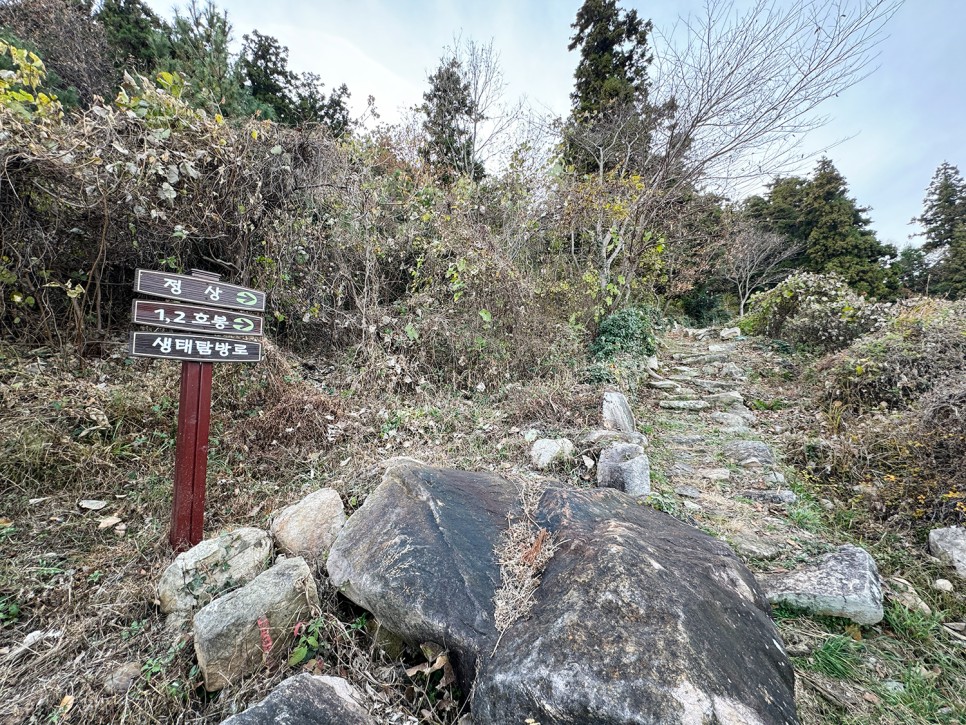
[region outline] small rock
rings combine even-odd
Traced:
[[[580,439],[580,443],[583,448],[587,450],[599,450],[613,443],[628,443],[643,446],[648,446],[647,438],[642,434],[636,431],[628,432],[598,429],[590,431]]]
[[[929,536],[929,548],[932,554],[942,561],[946,565],[954,567],[958,576],[966,579],[966,529],[958,526],[931,530]]]
[[[674,488],[675,493],[683,497],[696,499],[701,496],[701,491],[695,487],[690,485],[681,485]]]
[[[723,412],[716,412],[711,414],[711,420],[727,428],[736,429],[744,429],[746,421],[740,416],[735,414]]]
[[[934,581],[932,586],[935,590],[947,593],[950,593],[954,591],[954,586],[950,580],[940,578]]]
[[[689,499],[685,499],[682,503],[682,506],[687,510],[692,511],[696,511],[701,510],[702,507],[700,505]]]
[[[708,345],[708,351],[711,353],[727,353],[734,352],[737,347],[733,344],[717,344],[713,343]]]
[[[724,381],[697,379],[693,379],[690,383],[694,386],[710,392],[718,392],[733,387],[733,382]]]
[[[741,332],[740,328],[736,327],[730,328],[725,328],[720,331],[719,335],[722,340],[727,340],[735,338],[740,336]]]
[[[931,616],[932,610],[924,600],[920,597],[911,583],[906,580],[899,577],[890,577],[886,582],[886,593],[889,598],[898,602],[911,611],[915,611],[927,616]]]
[[[776,471],[772,471],[763,478],[766,483],[780,484],[784,484],[786,480],[784,475],[780,472]]]
[[[731,473],[728,469],[722,468],[715,468],[711,469],[697,469],[695,473],[700,478],[712,481],[726,481],[730,480]]]
[[[78,505],[81,509],[95,511],[104,509],[107,505],[107,501],[92,499],[79,500]]]
[[[781,553],[782,549],[773,543],[750,534],[737,534],[731,538],[731,543],[736,552],[743,557],[747,558],[769,560],[777,558]]]
[[[835,510],[835,504],[830,499],[824,498],[819,500],[819,503],[823,510],[830,511],[830,512]]]
[[[123,694],[127,692],[136,680],[140,677],[141,671],[140,665],[136,663],[128,663],[123,665],[116,670],[105,679],[103,685],[105,691],[109,694]]]
[[[737,464],[741,467],[747,469],[756,469],[761,468],[765,465],[757,458],[752,457],[741,461]]]
[[[611,391],[603,393],[602,412],[603,428],[611,430],[616,430],[628,433],[634,432],[636,429],[634,417],[626,397],[620,392]]]
[[[883,617],[882,589],[875,561],[863,548],[845,544],[833,552],[823,556],[813,564],[787,574],[761,575],[759,580],[770,602],[784,604],[821,615],[846,617],[861,625],[877,624]]]
[[[294,637],[293,626],[300,621],[309,621],[320,604],[314,579],[306,562],[299,556],[281,561],[255,578],[245,586],[215,600],[198,611],[193,622],[194,644],[205,687],[209,692],[223,689],[255,671],[262,663],[264,658],[272,654],[277,658],[283,658]]]
[[[744,371],[739,366],[732,362],[726,362],[720,366],[718,371],[720,375],[738,380],[742,380],[746,378]]]
[[[323,564],[328,551],[346,521],[345,511],[341,497],[335,489],[323,488],[310,494],[298,502],[283,509],[272,522],[271,531],[281,550],[290,555],[303,557],[311,566]]]
[[[248,583],[266,568],[272,552],[272,539],[267,532],[254,528],[242,528],[204,541],[179,555],[163,574],[158,585],[159,598],[162,612],[168,614],[177,611],[189,611],[204,605],[229,586]]]
[[[681,384],[672,380],[652,380],[648,383],[650,387],[660,390],[665,390],[676,391],[682,388]]]
[[[905,685],[899,681],[891,680],[886,680],[882,682],[882,686],[885,691],[895,694],[901,693],[905,691]]]
[[[538,439],[540,434],[538,430],[533,429],[529,429],[523,433],[524,440],[528,443],[532,443]]]
[[[651,371],[655,371],[659,369],[660,365],[659,361],[656,355],[652,355],[647,357],[644,361],[644,368]]]
[[[700,411],[711,407],[708,402],[701,400],[660,400],[659,407],[670,410],[695,411]]]
[[[642,447],[631,444],[614,444],[603,451],[598,462],[598,487],[614,488],[625,492],[633,496],[643,496],[651,493],[649,460]]]
[[[284,680],[262,701],[242,712],[223,721],[222,725],[278,725],[286,723],[299,723],[303,725],[375,725],[375,721],[361,706],[362,694],[343,678],[302,673]]]
[[[545,470],[557,463],[569,460],[573,457],[575,450],[573,443],[564,437],[556,439],[540,439],[534,442],[531,449],[530,456],[532,465],[539,470]]]
[[[766,503],[784,505],[795,503],[797,500],[797,495],[792,491],[786,489],[784,490],[745,490],[738,493],[737,496]]]
[[[730,460],[740,463],[753,458],[766,465],[775,465],[775,457],[770,447],[765,443],[758,441],[745,441],[734,441],[724,446],[723,451],[724,455]]]

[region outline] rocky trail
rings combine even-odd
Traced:
[[[665,336],[660,357],[647,360],[640,377],[606,387],[583,387],[572,397],[574,412],[560,415],[566,403],[533,408],[500,426],[479,425],[479,458],[454,469],[436,437],[420,448],[401,446],[353,473],[364,496],[350,498],[331,481],[304,486],[264,512],[258,510],[174,558],[162,551],[153,572],[139,571],[138,607],[159,609],[127,625],[121,641],[134,641],[149,626],[157,656],[102,654],[103,667],[82,676],[98,708],[124,707],[146,715],[146,697],[179,667],[199,698],[197,721],[255,725],[279,722],[495,725],[506,723],[554,724],[893,725],[964,722],[966,626],[950,613],[959,595],[953,568],[966,563],[962,529],[935,530],[927,544],[886,534],[877,540],[858,536],[848,525],[850,512],[840,498],[821,496],[805,471],[792,464],[795,418],[814,414],[786,356],[731,330],[676,329]],[[55,657],[56,641],[40,630],[0,653],[6,679]],[[166,696],[183,698],[185,690],[170,678]],[[484,420],[501,420],[497,408],[482,408]],[[468,426],[459,420],[451,435],[461,441]]]

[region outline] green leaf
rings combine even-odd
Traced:
[[[308,653],[308,649],[307,645],[303,644],[294,649],[288,659],[288,664],[293,667],[304,661]]]
[[[417,340],[419,336],[419,332],[411,322],[408,322],[405,328],[405,331],[409,339],[413,341]]]
[[[488,323],[492,323],[492,314],[488,310],[484,309],[479,309],[479,315],[483,320],[484,322]]]

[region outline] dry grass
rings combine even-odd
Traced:
[[[508,527],[495,551],[501,572],[501,585],[494,598],[494,622],[501,639],[504,632],[516,621],[527,617],[534,603],[534,594],[540,583],[540,574],[551,559],[558,545],[546,528],[539,527],[534,518],[540,498],[548,486],[545,480],[516,476],[513,480],[519,487],[520,512],[508,516]],[[499,644],[499,638],[494,650]]]
[[[115,355],[78,364],[75,358],[10,346],[0,346],[0,654],[0,724],[57,721],[84,724],[139,721],[147,723],[215,723],[262,697],[280,680],[294,673],[283,652],[232,690],[211,696],[202,691],[190,639],[165,630],[154,587],[173,556],[167,546],[178,393],[178,365],[167,362],[126,360],[118,340]],[[380,479],[382,459],[408,454],[436,465],[510,473],[526,459],[528,446],[516,424],[518,403],[527,400],[527,421],[544,429],[579,428],[598,415],[599,399],[586,387],[576,387],[567,371],[528,390],[520,385],[470,393],[429,384],[401,388],[358,371],[369,382],[355,385],[346,362],[311,365],[314,381],[304,378],[305,364],[270,346],[264,365],[216,367],[206,512],[206,534],[244,526],[266,527],[274,511],[325,485],[339,490],[349,511],[359,506]],[[358,687],[381,722],[452,724],[464,706],[452,685],[441,685],[442,671],[404,673],[425,660],[422,653],[405,653],[401,659],[387,657],[359,621],[363,613],[322,584],[323,610],[315,622],[328,646],[299,667],[345,677]],[[135,665],[141,673],[126,695],[107,694],[104,680],[123,665]],[[33,631],[47,634],[15,659],[10,656]],[[80,510],[79,499],[105,500],[104,510]],[[99,522],[112,515],[122,524],[100,529]]]

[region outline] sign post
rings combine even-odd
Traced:
[[[258,362],[261,358],[261,345],[256,342],[179,333],[157,332],[133,332],[130,337],[129,351],[132,356],[182,360],[172,515],[169,542],[178,553],[199,543],[203,537],[213,362]],[[263,333],[263,320],[249,312],[265,310],[265,294],[260,291],[219,283],[220,275],[194,270],[190,276],[138,269],[135,292],[178,300],[177,303],[136,299],[132,308],[133,321],[138,324],[219,335],[224,334],[259,336]],[[181,303],[202,303],[215,308]]]

